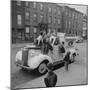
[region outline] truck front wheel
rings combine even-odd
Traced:
[[[38,73],[41,75],[45,74],[47,71],[47,63],[49,62],[44,62],[40,63],[40,64],[37,69],[38,69]]]

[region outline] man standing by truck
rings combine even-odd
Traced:
[[[65,67],[66,71],[68,71],[68,67],[70,59],[70,52],[67,52],[64,58],[65,63]]]

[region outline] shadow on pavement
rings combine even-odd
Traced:
[[[27,82],[40,77],[40,75],[39,75],[34,71],[30,71],[19,69],[21,70],[19,70],[14,73],[13,74],[11,77],[11,88],[13,88],[19,85]]]

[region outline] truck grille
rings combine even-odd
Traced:
[[[27,66],[28,64],[28,50],[23,50],[22,53],[22,62],[24,66]]]

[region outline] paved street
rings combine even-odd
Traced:
[[[86,66],[80,65],[76,63],[74,63],[69,66],[69,70],[70,71],[66,72],[64,67],[57,70],[55,72],[58,76],[58,80],[56,86],[63,86],[67,85],[65,86],[70,85],[83,85],[87,84],[87,79]],[[31,88],[34,87],[32,88],[39,87],[45,87],[44,81],[43,77],[44,79],[45,75],[41,77],[34,80],[28,82],[21,85],[19,85],[16,87],[14,88]]]
[[[87,84],[87,43],[85,42],[83,43],[79,43],[75,46],[79,49],[79,57],[78,55],[77,60],[76,62],[71,64],[69,67],[69,72],[66,72],[64,67],[60,68],[56,70],[55,71],[58,76],[58,81],[57,86],[70,85],[83,84]],[[22,45],[23,46],[18,45],[14,46],[16,45],[12,46],[11,53],[12,51],[11,58],[11,74],[12,88],[24,88],[39,87],[45,87],[44,83],[43,82],[43,77],[45,77],[45,75],[41,76],[41,77],[35,74],[33,73],[35,72],[26,72],[19,69],[21,68],[17,68],[14,64],[15,55],[18,50],[22,47],[24,46]]]

